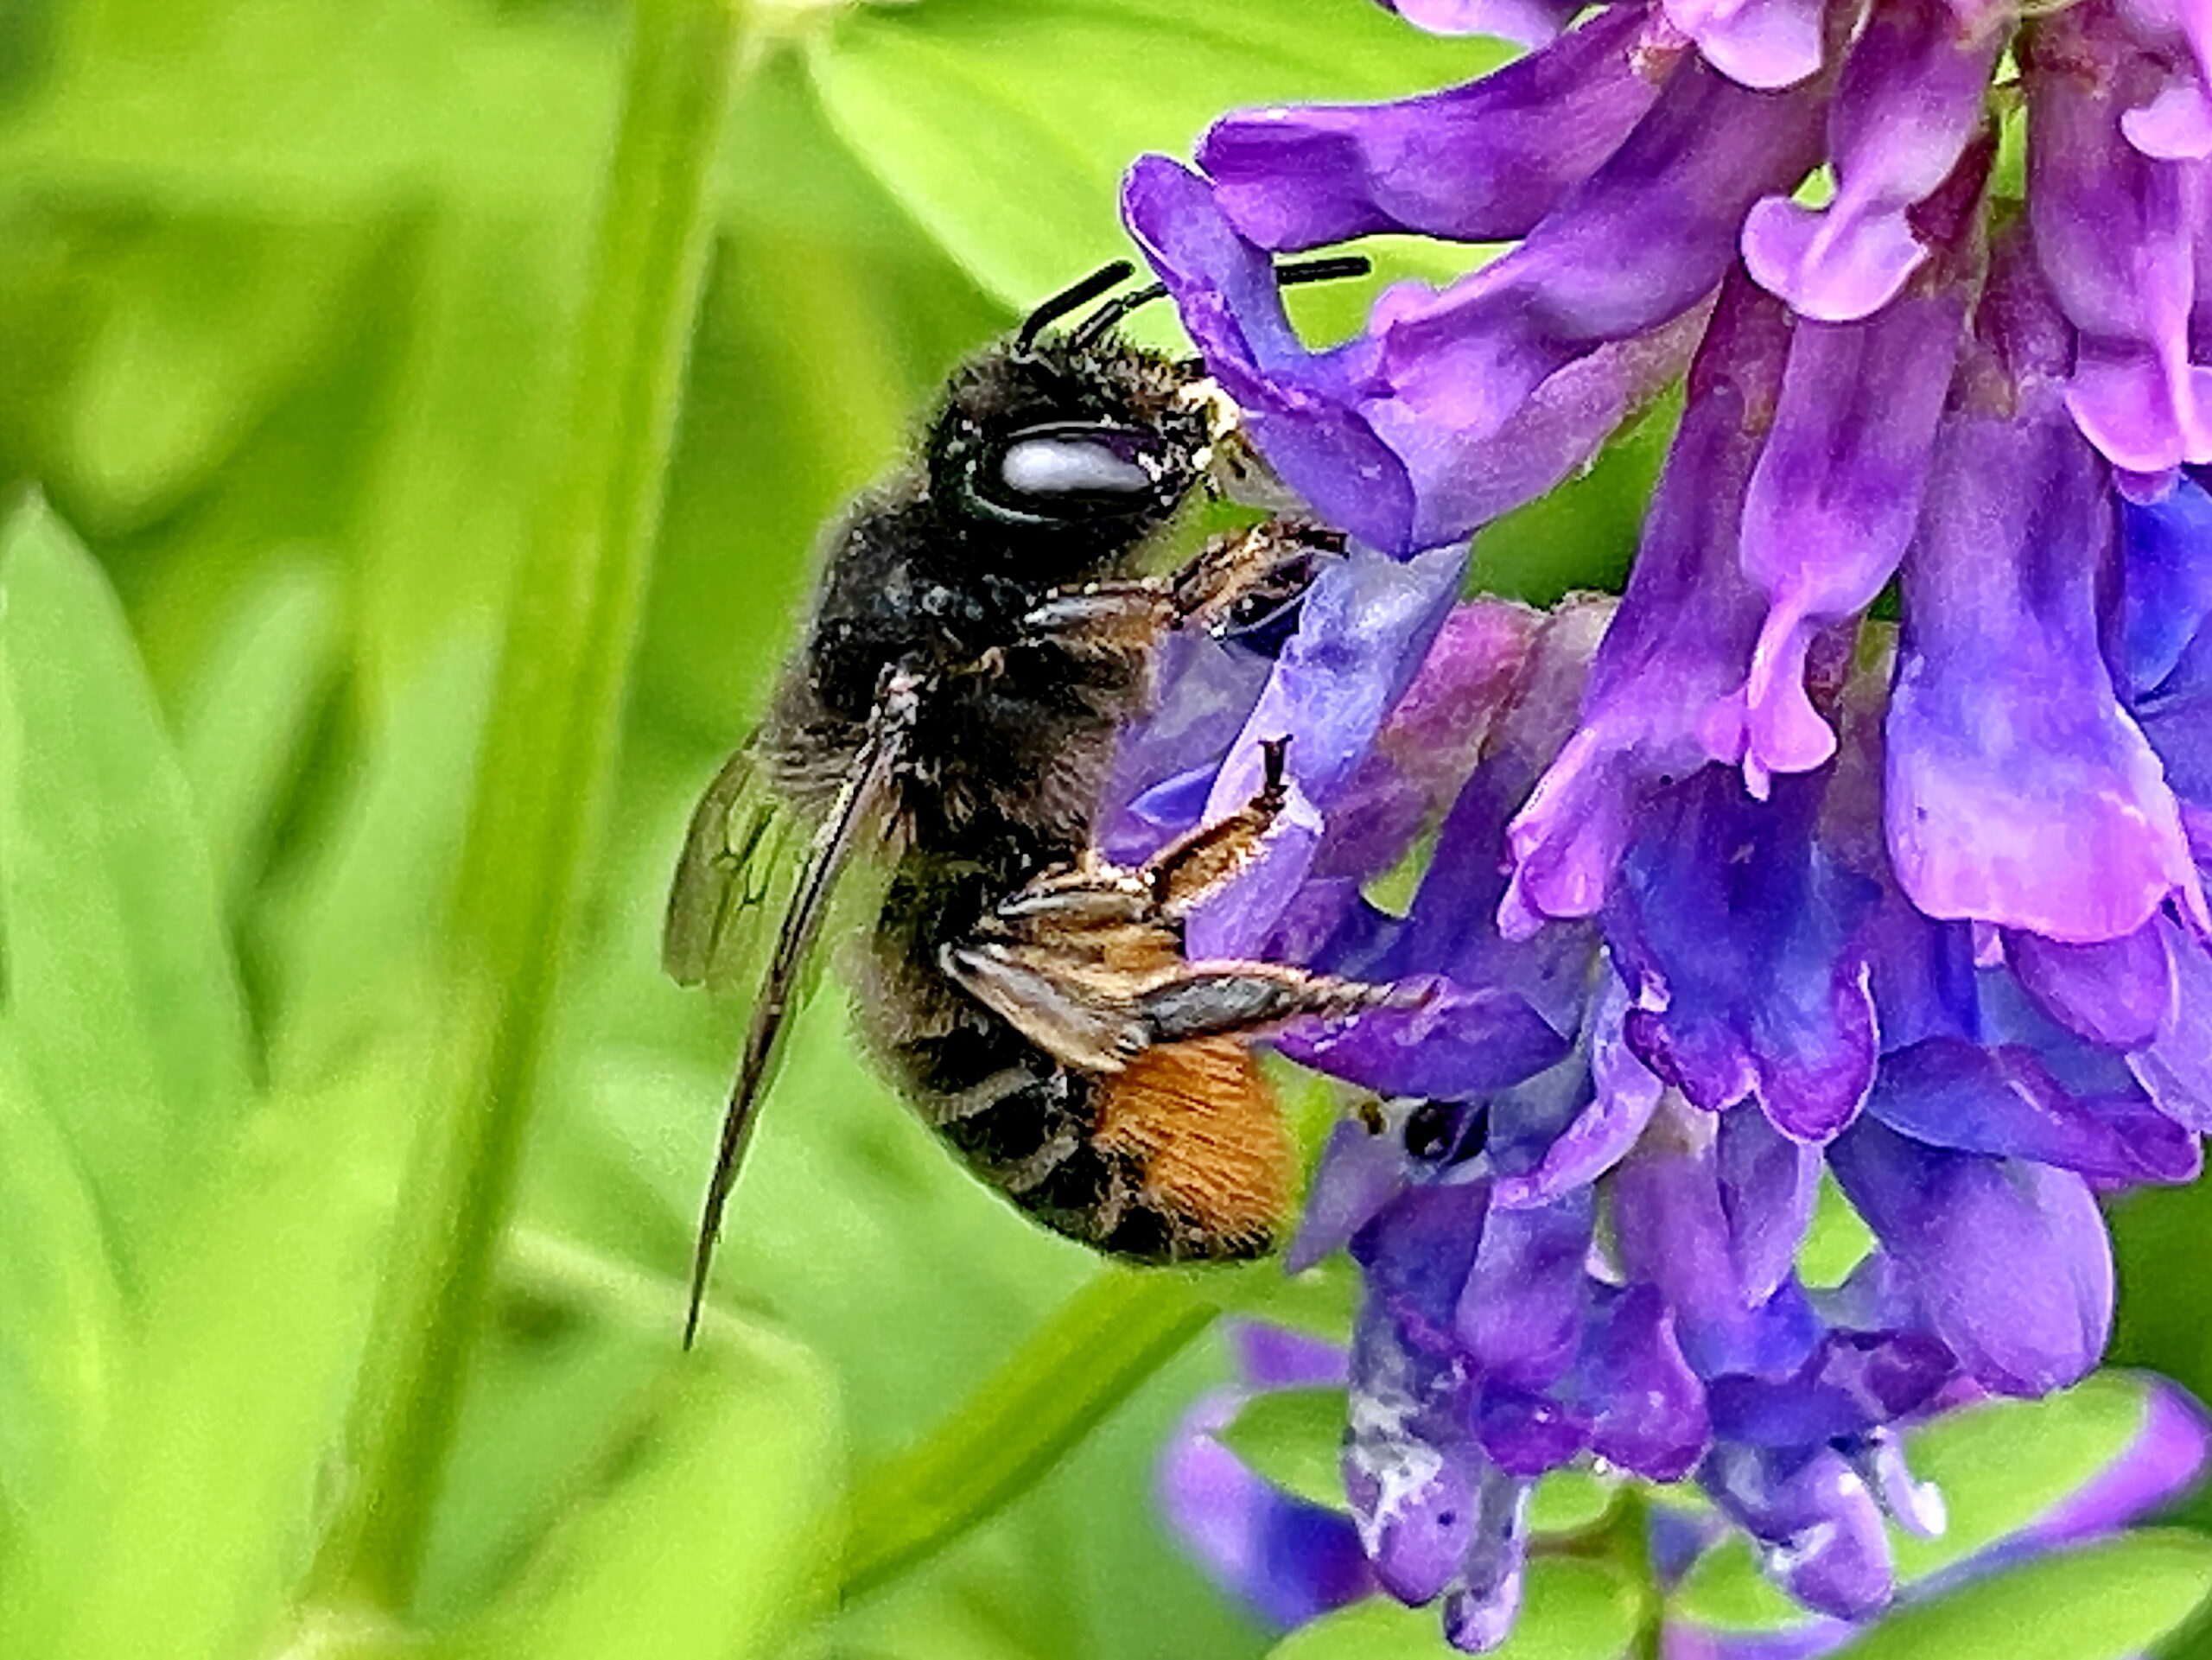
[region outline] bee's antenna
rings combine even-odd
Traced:
[[[1016,350],[1028,351],[1039,333],[1052,323],[1085,305],[1123,283],[1134,273],[1134,266],[1127,260],[1115,260],[1041,303],[1025,321],[1015,338]]]
[[[1086,319],[1069,335],[1070,345],[1079,347],[1092,344],[1135,311],[1166,294],[1164,285],[1155,283],[1112,300]],[[1371,270],[1371,261],[1361,255],[1335,256],[1282,266],[1275,273],[1280,287],[1366,276]],[[1026,328],[1021,343],[1027,345],[1030,332]],[[1046,308],[1059,304],[1057,299]]]

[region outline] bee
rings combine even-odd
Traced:
[[[1200,368],[1128,342],[1117,325],[1159,289],[1125,293],[1058,329],[1130,277],[1119,261],[1046,302],[1014,334],[954,372],[908,469],[861,498],[833,532],[810,623],[764,722],[711,782],[694,813],[672,884],[664,935],[664,965],[680,983],[752,982],[753,1010],[699,1225],[685,1340],[693,1338],[721,1218],[833,887],[856,848],[880,842],[889,875],[855,987],[861,1036],[902,1092],[975,1173],[1048,1228],[1116,1256],[1151,1264],[1253,1257],[1276,1245],[1295,1181],[1293,1147],[1245,1042],[1297,1017],[1351,1014],[1378,1001],[1376,989],[1268,963],[1185,960],[1184,919],[1252,859],[1286,799],[1282,745],[1268,745],[1262,786],[1243,809],[1171,844],[1140,868],[1116,866],[1093,851],[1091,817],[1120,728],[1144,708],[1155,652],[1179,628],[1227,636],[1276,625],[1342,538],[1289,519],[1217,537],[1170,577],[1140,575],[1146,546],[1206,480],[1235,417]],[[1286,283],[1357,275],[1367,264],[1353,258],[1283,267]]]

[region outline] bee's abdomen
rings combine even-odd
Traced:
[[[1247,1052],[1232,1041],[1210,1040],[1155,1048],[1112,1078],[1095,1078],[1056,1066],[1033,1048],[1027,1067],[1000,1072],[959,1096],[938,1096],[925,1103],[938,1129],[976,1174],[1052,1231],[1106,1253],[1150,1264],[1250,1258],[1266,1255],[1280,1244],[1290,1208],[1295,1155],[1269,1093]]]

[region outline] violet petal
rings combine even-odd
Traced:
[[[2002,1393],[2038,1396],[2076,1381],[2095,1365],[2111,1331],[2113,1261],[2101,1217],[2082,1177],[2041,1165],[1935,1148],[1901,1136],[1877,1120],[1863,1118],[1830,1147],[1829,1161],[1849,1199],[1897,1263],[1927,1310],[1933,1330],[1978,1382]]]

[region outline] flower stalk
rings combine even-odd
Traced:
[[[434,1097],[400,1208],[351,1429],[342,1497],[315,1574],[325,1601],[405,1611],[440,1491],[539,1077],[545,1037],[618,751],[619,731],[690,340],[713,232],[711,176],[726,125],[747,11],[741,0],[643,0],[634,10],[622,99],[573,347],[568,404],[531,557],[515,575],[452,919],[454,989],[447,1040],[449,1086]]]

